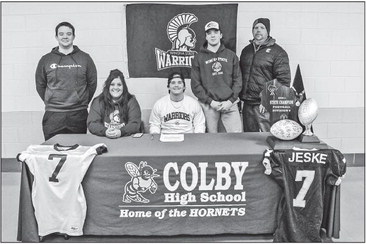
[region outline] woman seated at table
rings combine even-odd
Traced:
[[[87,122],[88,128],[91,133],[100,136],[105,136],[109,138],[117,138],[130,135],[140,131],[141,121],[141,112],[140,107],[135,97],[129,93],[123,74],[119,69],[110,70],[110,73],[104,85],[102,93],[94,99],[91,105]]]

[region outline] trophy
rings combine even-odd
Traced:
[[[272,136],[268,136],[266,142],[275,150],[286,150],[291,149],[294,147],[309,149],[317,148],[318,149],[329,149],[328,145],[322,141],[313,133],[311,129],[313,121],[315,120],[318,114],[318,107],[316,101],[311,98],[302,102],[298,110],[298,118],[300,122],[305,128],[303,132],[303,127],[298,123],[289,119],[280,120],[271,126],[270,133],[271,131]]]
[[[307,142],[314,143],[319,143],[320,141],[316,135],[311,131],[311,127],[313,122],[316,118],[318,114],[318,106],[315,100],[311,98],[309,98],[302,102],[302,103],[299,108],[298,113],[298,117],[301,124],[305,126],[305,130],[300,136],[299,141],[307,143]]]

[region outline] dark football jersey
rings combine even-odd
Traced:
[[[277,228],[274,235],[274,242],[321,242],[320,231],[323,218],[324,194],[326,185],[338,185],[346,171],[346,161],[342,153],[334,149],[307,150],[294,148],[289,150],[267,150],[264,155],[263,165],[265,166],[265,174],[269,175],[283,188],[284,196],[281,206],[281,212]]]

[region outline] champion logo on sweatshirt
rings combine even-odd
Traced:
[[[50,67],[51,69],[62,68],[69,68],[67,69],[75,68],[79,68],[83,66],[77,64],[65,65],[59,65],[55,63],[51,64]]]

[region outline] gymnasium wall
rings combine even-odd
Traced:
[[[103,84],[111,69],[119,68],[127,76],[127,84],[131,93],[135,94],[143,110],[143,119],[147,120],[150,110],[157,99],[166,94],[166,79],[152,78],[128,78],[127,63],[125,7],[127,3],[119,2],[2,2],[2,62],[1,82],[2,122],[2,158],[13,158],[30,144],[38,144],[43,142],[41,122],[44,110],[44,106],[36,91],[34,76],[36,67],[40,57],[57,45],[54,29],[59,22],[68,21],[76,27],[76,37],[74,43],[91,55],[97,67],[98,73],[98,87],[95,95],[100,93]],[[316,99],[320,108],[319,115],[314,124],[315,133],[330,145],[349,155],[350,164],[358,157],[364,158],[364,6],[364,2],[238,2],[237,55],[239,56],[243,47],[247,45],[252,37],[251,30],[253,21],[261,16],[271,19],[271,36],[288,52],[293,79],[298,63],[300,66],[307,96]],[[190,83],[188,79],[186,92],[191,96]]]

